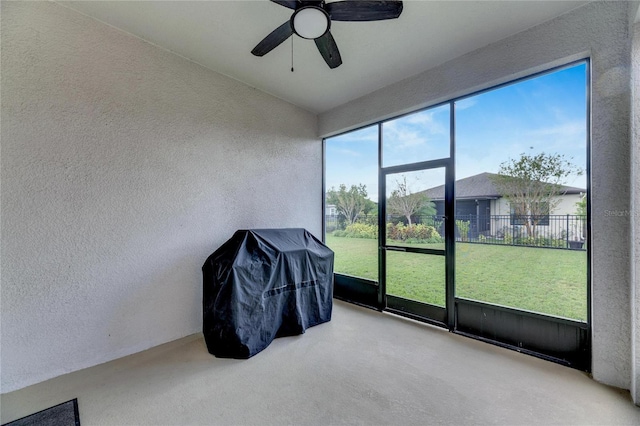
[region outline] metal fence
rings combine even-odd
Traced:
[[[459,215],[455,216],[456,226],[456,241],[472,243],[537,247],[584,250],[587,233],[587,227],[586,216],[568,215],[521,216],[511,215]],[[444,235],[442,216],[416,216],[411,218],[413,223],[434,226],[440,235]],[[342,227],[337,215],[326,215],[325,220],[327,233]],[[386,223],[407,223],[406,218],[389,216]],[[370,217],[367,222],[372,222]]]
[[[338,229],[339,223],[338,219],[338,215],[334,214],[330,215],[325,215],[325,228],[326,232],[330,233],[337,229]]]
[[[492,244],[573,249],[585,249],[585,244],[587,233],[587,227],[586,216],[566,214],[566,215],[523,216],[509,215],[462,215],[456,216],[456,240],[466,242]]]

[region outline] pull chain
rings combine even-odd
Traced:
[[[291,72],[294,72],[294,58],[293,60],[294,52],[293,46],[294,42],[293,43],[294,38],[292,35],[291,40]]]

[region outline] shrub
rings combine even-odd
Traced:
[[[507,232],[504,233],[504,237],[503,239],[506,244],[512,244],[513,242],[513,237],[511,233]]]
[[[362,223],[368,225],[372,225],[377,227],[378,222],[378,218],[377,214],[369,213],[370,214],[364,215],[359,217],[356,222],[358,223]]]
[[[566,243],[565,240],[555,238],[551,237],[546,237],[540,236],[538,237],[524,237],[516,238],[514,241],[516,245],[532,246],[537,247],[565,247]]]
[[[455,220],[456,226],[458,230],[460,237],[462,241],[467,241],[469,229],[470,229],[470,221],[459,220]]]
[[[396,223],[398,224],[387,223],[387,238],[393,240],[401,240],[402,238],[402,227],[404,227],[404,225],[400,222]]]
[[[374,239],[378,239],[378,227],[374,225],[370,225],[362,223],[354,223],[347,226],[344,231],[338,230],[333,232],[333,235],[337,237],[359,238]]]
[[[434,227],[422,224],[404,225],[401,221],[396,224],[388,223],[387,226],[387,238],[391,240],[401,241],[409,243],[435,243],[442,242],[443,239]]]
[[[347,236],[353,238],[359,238],[378,239],[378,227],[375,225],[359,223],[355,223],[350,225],[346,227]]]
[[[391,240],[400,241],[408,243],[442,243],[444,240],[434,227],[422,224],[413,224],[409,226],[400,222],[396,224],[387,223],[387,238]],[[334,230],[333,236],[338,237],[376,239],[378,238],[378,226],[362,223],[354,223],[347,226],[345,230]]]

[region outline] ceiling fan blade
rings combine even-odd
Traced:
[[[394,19],[399,17],[403,9],[403,1],[366,1],[339,1],[330,3],[326,3],[324,9],[330,16],[332,20],[339,21],[374,21],[379,20]]]
[[[295,10],[298,2],[295,0],[270,0],[273,2],[288,8],[293,9]]]
[[[294,33],[289,20],[274,30],[255,46],[251,53],[256,56],[263,56],[268,53],[287,39]]]
[[[318,49],[328,66],[332,69],[337,67],[342,64],[340,53],[334,39],[329,30],[326,34],[314,40]]]

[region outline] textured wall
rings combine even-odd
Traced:
[[[632,321],[632,362],[633,369],[631,389],[633,400],[640,406],[640,23],[636,23],[634,27],[632,50],[632,89],[631,104],[632,108],[631,115],[631,152],[632,166],[631,191],[632,197],[631,210],[632,232],[631,244],[632,256],[631,299]]]
[[[201,327],[201,266],[208,255],[238,228],[261,227],[305,227],[318,236],[321,231],[321,144],[317,136],[316,116],[58,5],[47,2],[2,2],[2,64],[1,253],[2,393],[70,371],[100,363],[199,331]]]
[[[592,150],[591,154],[592,228],[592,248],[593,375],[598,381],[629,389],[631,381],[630,258],[630,218],[626,216],[608,216],[605,211],[626,211],[630,209],[629,111],[630,107],[629,86],[630,55],[629,28],[632,7],[626,2],[594,2],[548,22],[468,54],[320,115],[319,120],[320,134],[326,136],[417,108],[462,95],[576,59],[592,57]]]

